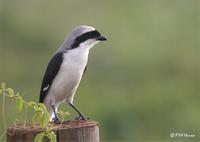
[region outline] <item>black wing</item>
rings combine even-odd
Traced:
[[[50,87],[53,81],[59,70],[63,60],[63,52],[58,52],[60,53],[55,54],[48,64],[47,69],[46,67],[46,71],[44,75],[41,88],[40,92],[40,96],[39,101],[41,103],[43,103],[46,95],[47,94]]]

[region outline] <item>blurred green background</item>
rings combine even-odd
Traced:
[[[20,0],[16,1],[6,0],[0,0],[0,82],[6,82],[7,86],[11,87],[20,92],[27,101],[38,101],[39,91],[46,64],[53,54],[61,44],[66,36],[74,27],[82,24],[94,26],[103,34],[107,36],[108,41],[97,45],[90,52],[88,67],[86,74],[80,85],[75,97],[75,104],[86,114],[91,118],[100,122],[100,131],[101,141],[162,141],[181,140],[196,141],[200,140],[200,48],[200,0],[97,0],[41,0]],[[22,122],[24,118],[24,113],[18,113],[14,105],[11,101],[7,100],[6,105],[6,120],[8,125],[17,119]],[[194,134],[196,137],[178,137],[170,138],[170,133],[181,133]],[[64,103],[61,108],[72,113],[69,119],[75,117],[75,113]],[[0,132],[3,132],[2,112],[0,114]]]

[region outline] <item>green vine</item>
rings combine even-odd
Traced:
[[[0,90],[0,95],[4,96],[3,97],[2,110],[2,114],[4,126],[5,131],[6,131],[7,128],[5,118],[5,97],[7,97],[11,99],[12,101],[16,102],[16,105],[19,112],[22,112],[23,108],[25,110],[25,114],[24,127],[25,129],[25,125],[27,120],[27,116],[26,114],[28,109],[30,108],[34,110],[34,112],[32,118],[32,123],[35,124],[40,124],[38,125],[46,131],[44,131],[36,135],[34,139],[34,142],[41,142],[45,140],[46,139],[50,140],[52,142],[56,142],[56,135],[52,129],[52,125],[49,121],[50,117],[50,115],[45,105],[41,103],[36,103],[32,101],[30,101],[28,102],[23,100],[22,96],[18,93],[15,94],[14,90],[11,88],[6,88],[6,87],[5,83],[1,83]],[[61,118],[61,123],[64,122],[64,118],[70,114],[67,112],[59,111],[58,113]],[[2,135],[2,136],[6,133],[4,132]],[[0,138],[1,140],[1,136]]]

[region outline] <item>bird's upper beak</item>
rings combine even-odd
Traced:
[[[98,38],[97,36],[97,40],[102,41],[106,41],[107,39],[107,38],[103,36],[99,36]]]

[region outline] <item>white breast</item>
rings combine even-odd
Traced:
[[[52,105],[56,105],[63,101],[66,101],[72,103],[73,101],[74,95],[82,77],[85,67],[87,63],[89,50],[81,48],[75,48],[77,49],[68,50],[67,53],[64,53],[63,58],[63,62],[58,73],[53,81],[49,91],[45,100],[45,104]]]

